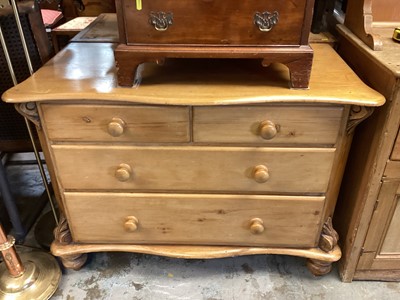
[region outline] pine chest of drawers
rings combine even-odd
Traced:
[[[293,88],[307,88],[311,70],[313,53],[308,41],[314,0],[294,0],[290,1],[264,0],[251,0],[247,1],[233,0],[189,0],[185,1],[169,0],[116,0],[119,29],[120,43],[114,54],[118,65],[118,81],[121,86],[132,86],[134,79],[134,74],[139,64],[148,61],[162,62],[166,58],[257,58],[262,60],[262,65],[266,66],[274,62],[279,62],[287,65],[291,75],[290,81]]]
[[[384,98],[363,84],[328,45],[316,45],[315,77],[309,91],[287,89],[285,73],[280,65],[272,66],[279,76],[267,77],[257,68],[250,68],[248,62],[234,64],[216,61],[183,63],[179,60],[171,67],[146,64],[140,74],[140,84],[131,89],[117,87],[112,44],[71,44],[31,78],[4,94],[3,99],[17,104],[18,109],[36,123],[63,217],[56,231],[56,239],[52,246],[52,254],[61,256],[66,267],[79,269],[85,261],[85,253],[100,251],[128,251],[163,255],[182,258],[211,258],[255,254],[285,254],[309,258],[309,269],[315,274],[326,274],[341,255],[337,242],[338,236],[332,227],[331,220],[353,130],[372,111],[367,107],[381,105]],[[28,101],[36,101],[37,111],[29,109]],[[246,77],[236,73],[237,68],[246,71]],[[328,61],[332,67],[328,71],[324,66]],[[268,77],[269,87],[263,85]],[[100,65],[96,57],[102,57]]]

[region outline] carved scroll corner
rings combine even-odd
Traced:
[[[62,245],[67,245],[72,243],[72,237],[67,220],[63,214],[61,214],[59,220],[59,222],[57,226],[54,230],[54,236],[56,241]]]
[[[374,107],[369,107],[363,106],[353,105],[350,110],[350,113],[347,125],[347,132],[349,135],[354,133],[355,130],[358,125],[370,116],[371,116],[374,110]]]
[[[36,104],[35,102],[27,102],[25,103],[19,103],[15,104],[15,107],[18,112],[23,116],[33,123],[39,128],[41,128],[40,120],[39,115]]]
[[[319,248],[325,252],[329,252],[333,250],[337,245],[338,244],[339,236],[338,234],[333,227],[332,223],[332,219],[330,216],[325,223],[324,223],[319,242]]]

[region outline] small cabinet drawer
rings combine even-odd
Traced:
[[[400,160],[400,129],[396,139],[393,151],[391,157],[392,160]]]
[[[193,114],[193,139],[195,142],[216,143],[244,143],[299,144],[323,144],[334,145],[337,139],[343,114],[343,107],[335,106],[330,107],[296,106],[279,106],[274,106],[202,107],[195,107]]]
[[[110,242],[140,244],[146,243],[155,244],[242,245],[314,247],[316,243],[324,201],[324,197],[279,196],[227,195],[136,194],[128,193],[73,193],[66,192],[65,196],[68,219],[75,242],[85,242],[106,243]]]
[[[61,185],[66,189],[129,190],[148,190],[211,191],[288,192],[322,193],[326,191],[330,176],[335,150],[331,148],[307,148],[209,147],[183,146],[157,147],[105,146],[73,145],[53,145],[52,147]]]
[[[122,8],[127,42],[129,44],[193,44],[234,45],[299,45],[303,28],[304,15],[306,10],[306,0],[277,1],[241,0],[187,0],[183,1],[173,0],[142,0],[142,10],[137,9],[137,1],[123,0]]]
[[[110,105],[71,105],[41,104],[41,111],[43,115],[45,129],[50,140],[54,141],[71,142],[156,142],[188,142],[190,138],[189,130],[190,126],[189,121],[189,111],[187,107],[156,106],[148,106],[132,105],[128,106]]]

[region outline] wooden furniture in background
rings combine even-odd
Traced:
[[[92,42],[90,43],[98,42],[105,43],[103,42],[118,43],[119,41],[119,35],[118,30],[117,15],[114,13],[105,13],[100,15],[91,23],[74,37],[69,42]],[[328,32],[322,32],[317,34],[310,33],[309,38],[309,43],[327,43],[334,47],[336,40],[333,35]]]
[[[103,42],[118,43],[119,39],[118,31],[117,18],[116,13],[105,13],[100,15],[92,22],[85,28],[81,31],[74,37],[69,42],[92,42],[90,43],[99,42]]]
[[[375,28],[374,32],[381,36],[383,43],[382,51],[373,51],[361,40],[344,26],[339,26],[340,39],[338,51],[344,58],[367,83],[386,97],[387,101],[385,105],[376,110],[372,117],[359,127],[354,140],[337,209],[335,213],[335,224],[341,236],[341,242],[343,249],[343,257],[340,262],[340,273],[344,281],[359,280],[400,280],[400,213],[400,165],[399,158],[400,144],[399,140],[400,112],[400,45],[391,39],[393,28]]]
[[[397,0],[352,0],[347,2],[347,6],[345,20],[345,26],[349,29],[359,38],[367,44],[372,50],[382,50],[383,46],[383,39],[386,37],[382,37],[376,32],[374,32],[374,28],[386,27],[391,29],[393,33],[393,28],[400,26],[400,2]]]
[[[85,253],[101,251],[128,251],[186,258],[211,258],[258,254],[284,254],[309,258],[308,267],[314,275],[326,274],[341,255],[331,220],[353,132],[357,124],[369,116],[373,107],[384,104],[384,98],[361,82],[328,44],[314,44],[315,58],[309,90],[287,90],[288,70],[279,63],[263,69],[255,60],[170,60],[167,65],[143,64],[138,71],[138,80],[133,88],[118,88],[114,58],[114,45],[103,43],[71,43],[31,78],[3,94],[3,99],[24,108],[28,103],[37,102],[37,111],[29,116],[41,130],[41,140],[60,207],[64,216],[56,232],[56,239],[52,246],[52,254],[61,256],[66,267],[78,269],[85,263]]]
[[[259,59],[264,66],[277,62],[285,64],[290,70],[290,86],[294,88],[308,88],[313,53],[308,43],[314,0],[273,1],[252,1],[231,0],[228,5],[225,0],[205,1],[190,0],[186,1],[156,0],[141,1],[117,0],[116,4],[119,28],[120,44],[115,51],[115,56],[118,67],[118,81],[121,86],[132,86],[134,79],[135,72],[139,64],[150,61],[160,63],[166,58],[248,58]]]
[[[59,42],[60,37],[64,37],[64,41],[61,46],[65,46],[69,41],[72,38],[94,21],[97,17],[77,17],[51,30],[52,41],[55,53],[59,52],[60,48],[60,41]]]

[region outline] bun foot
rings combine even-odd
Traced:
[[[76,271],[81,269],[84,264],[86,263],[87,259],[87,254],[78,254],[80,255],[75,255],[60,257],[63,265],[66,269],[71,269]]]
[[[319,260],[312,259],[308,259],[307,263],[307,267],[311,273],[315,276],[320,276],[328,274],[331,271],[332,267],[332,262],[328,262]]]

